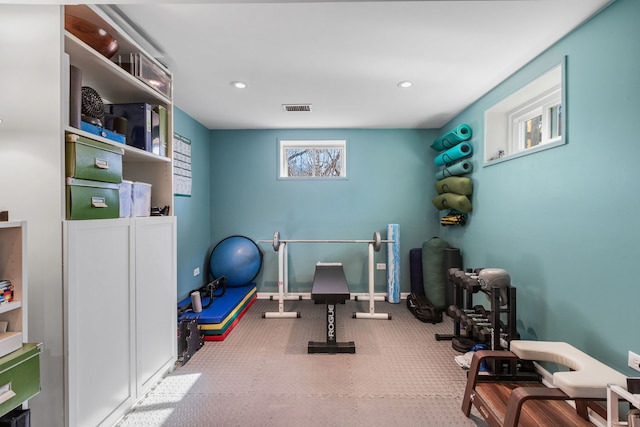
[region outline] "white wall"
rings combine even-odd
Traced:
[[[0,131],[0,209],[9,210],[10,219],[26,219],[28,223],[28,275],[29,279],[28,338],[30,342],[40,342],[44,344],[41,362],[42,392],[30,401],[32,425],[53,427],[64,425],[63,394],[62,272],[63,161],[62,157],[61,110],[62,97],[61,90],[62,15],[60,6],[0,5]]]

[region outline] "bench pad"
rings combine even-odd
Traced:
[[[557,387],[572,398],[606,399],[606,390],[607,384],[616,384],[626,389],[626,376],[613,369],[569,344],[564,342],[513,340],[510,344],[510,350],[521,359],[527,360],[551,362],[568,367],[572,371],[553,372],[553,386]]]

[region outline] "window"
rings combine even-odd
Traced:
[[[511,149],[511,153],[516,153],[546,144],[558,141],[562,136],[561,116],[562,112],[562,106],[560,85],[553,88],[547,93],[540,96],[532,100],[509,114],[509,119],[512,137],[511,140],[512,145]]]
[[[281,140],[279,152],[279,178],[318,178],[322,179],[333,178],[346,178],[346,140],[307,140],[303,141]]]
[[[485,166],[513,158],[537,152],[548,148],[552,148],[566,143],[565,127],[566,105],[564,99],[564,60],[563,63],[555,67],[521,89],[487,110],[485,114]]]

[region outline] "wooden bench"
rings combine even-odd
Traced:
[[[588,407],[606,419],[606,412],[603,406],[593,402],[606,400],[606,384],[616,384],[626,388],[626,377],[618,372],[567,343],[557,342],[516,340],[510,342],[510,351],[479,351],[474,354],[468,375],[462,406],[463,413],[469,417],[472,403],[491,427],[520,427],[594,426],[589,420]],[[531,380],[521,381],[515,369],[517,363],[523,360],[555,363],[567,367],[569,371],[553,372],[553,387],[547,387],[540,382]],[[504,363],[512,367],[512,375],[487,375],[480,372],[480,365],[484,360]],[[574,401],[575,408],[567,402]]]

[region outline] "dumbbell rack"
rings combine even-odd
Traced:
[[[506,304],[502,306],[500,300],[500,293],[497,288],[488,289],[481,289],[480,284],[469,278],[471,274],[476,274],[481,269],[477,269],[473,272],[465,273],[456,268],[448,271],[448,284],[453,287],[453,305],[447,309],[447,314],[454,319],[454,331],[453,335],[443,334],[435,334],[435,340],[453,340],[459,352],[463,346],[459,343],[469,343],[468,348],[474,344],[488,344],[492,350],[507,349],[509,341],[520,338],[516,328],[516,288],[510,284],[506,289]],[[486,311],[483,306],[474,306],[473,298],[479,291],[488,295],[491,306],[490,311]],[[506,325],[501,321],[506,316]]]

